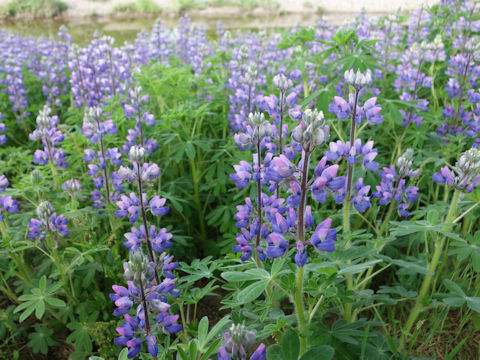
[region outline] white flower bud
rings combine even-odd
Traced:
[[[264,114],[262,113],[257,112],[253,113],[250,113],[248,117],[248,124],[253,127],[257,127],[261,125],[265,120]]]
[[[39,170],[35,169],[30,174],[32,184],[40,184],[43,178]]]
[[[302,143],[303,141],[303,129],[301,125],[300,125],[296,127],[295,128],[292,133],[292,139],[295,141],[299,143]]]
[[[283,92],[285,92],[290,88],[293,86],[293,82],[289,79],[283,74],[277,74],[273,79],[273,83],[276,88]]]
[[[47,201],[43,201],[37,206],[36,211],[37,216],[44,220],[48,219],[50,216],[54,211],[53,207],[51,203]]]
[[[139,146],[132,146],[129,151],[129,159],[137,163],[143,163],[145,158],[146,152],[146,151],[143,147]]]

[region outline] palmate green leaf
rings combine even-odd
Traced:
[[[90,354],[92,351],[92,341],[90,335],[91,332],[89,328],[86,323],[76,322],[67,325],[68,328],[73,331],[67,338],[66,340],[75,344],[75,348],[78,352],[80,350],[84,350]]]
[[[356,329],[360,328],[364,325],[364,321],[357,321],[353,323],[349,323],[342,319],[335,322],[332,327],[331,331],[331,335],[336,338],[343,342],[345,342],[356,346],[359,342],[355,337],[361,337],[364,332]]]
[[[118,360],[127,360],[128,358],[128,349],[126,348],[124,348],[120,353],[118,357]]]
[[[194,339],[190,342],[189,351],[190,359],[195,360],[193,359],[197,359],[198,348],[197,344],[196,339]]]
[[[210,342],[230,321],[230,319],[229,315],[225,315],[221,320],[216,323],[208,333],[206,339],[206,343]]]
[[[338,273],[340,275],[352,274],[356,274],[361,272],[382,261],[381,259],[375,259],[377,260],[372,260],[364,263],[349,265],[339,270]]]
[[[30,333],[28,336],[29,340],[28,345],[36,355],[39,352],[45,355],[48,353],[48,348],[57,344],[57,343],[52,337],[54,331],[50,329],[44,325],[35,325],[35,332]]]
[[[43,315],[45,312],[45,302],[43,301],[39,301],[36,306],[35,311],[35,316],[38,318],[36,319],[41,319]]]
[[[42,277],[39,282],[39,288],[41,292],[44,292],[46,289],[46,276],[42,276]]]
[[[35,310],[37,305],[37,301],[28,301],[28,302],[21,304],[16,308],[15,307],[14,313],[18,312],[24,309],[23,313],[21,314],[19,318],[19,322],[22,322],[32,314]]]
[[[447,297],[442,300],[444,303],[450,306],[455,307],[460,307],[464,305],[466,301],[464,297],[459,297],[453,296],[455,297]]]
[[[302,107],[308,104],[315,99],[320,96],[324,94],[329,94],[329,89],[325,87],[326,88],[322,88],[315,91],[303,100],[301,104]],[[327,106],[328,108],[328,103]]]
[[[187,142],[186,144],[185,142],[185,152],[190,160],[191,160],[195,159],[196,153],[195,147],[194,146],[191,142]]]
[[[433,225],[426,221],[418,221],[414,222],[410,221],[406,221],[400,222],[392,221],[391,223],[397,225],[391,231],[392,236],[403,236],[408,235],[419,232],[434,232],[438,233],[455,240],[463,240],[458,234],[443,230],[445,226],[454,224],[441,224]]]
[[[404,268],[410,273],[419,273],[425,275],[433,275],[434,273],[425,267],[418,264],[400,259],[391,259],[391,262],[396,265]]]
[[[460,286],[459,286],[454,282],[453,281],[448,279],[444,279],[443,282],[444,286],[451,292],[459,296],[460,297],[465,298],[466,296],[466,295]]]
[[[335,352],[335,350],[330,346],[326,345],[322,345],[313,348],[307,351],[301,358],[301,360],[329,360],[333,359]]]
[[[241,304],[243,304],[251,302],[256,299],[263,293],[267,286],[269,282],[269,280],[263,280],[252,283],[248,286],[237,294],[237,301]]]
[[[472,253],[472,258],[471,256],[472,262],[472,266],[474,270],[476,273],[480,273],[480,252],[479,252],[475,250]]]
[[[269,360],[286,360],[283,354],[283,352],[281,346],[277,344],[276,344],[269,346],[266,351],[266,359]]]
[[[209,323],[208,321],[208,317],[204,316],[200,321],[199,323],[198,330],[198,339],[200,347],[203,348],[206,344],[206,339],[208,332]]]
[[[207,360],[210,356],[212,354],[218,349],[223,339],[222,338],[218,338],[205,350],[200,360]]]
[[[287,329],[282,336],[282,340],[281,345],[283,354],[286,360],[298,360],[300,349],[300,343],[298,335],[293,329]]]
[[[480,297],[466,297],[467,306],[474,311],[480,313]]]
[[[228,271],[230,272],[222,272],[221,277],[230,282],[240,282],[252,280],[270,279],[270,274],[266,270],[260,269],[252,269],[242,272]]]
[[[188,356],[184,349],[180,346],[177,346],[177,349],[178,355],[176,356],[180,355],[181,359],[184,360],[189,360]]]

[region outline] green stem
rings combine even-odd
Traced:
[[[303,81],[304,91],[304,98],[307,98],[309,95],[309,89],[308,78],[306,77],[305,76]]]
[[[305,330],[306,320],[303,299],[303,290],[304,268],[302,267],[297,267],[296,285],[294,299],[294,303],[297,316],[298,324],[300,344],[300,357],[305,353],[307,347],[307,343],[305,334]]]
[[[344,202],[343,211],[343,228],[344,234],[351,231],[350,224],[350,206],[351,190],[353,179],[354,164],[349,163],[348,168],[346,190],[346,194]],[[350,147],[354,147],[355,137],[355,128],[356,124],[355,120],[356,116],[356,110],[358,99],[359,94],[359,90],[355,89],[355,97],[352,116],[351,118],[350,137]],[[347,303],[345,306],[345,310],[344,315],[347,322],[352,322],[352,303]],[[347,277],[347,290],[353,290],[353,278],[350,273]],[[351,246],[350,239],[348,239],[345,245],[345,249],[349,249]],[[347,261],[348,264],[351,261]]]
[[[379,239],[383,234],[392,214],[396,202],[394,198],[392,198],[390,204],[390,205],[384,220],[381,226],[379,231],[378,235]],[[396,193],[396,189],[394,193],[395,195]]]
[[[402,333],[398,350],[400,352],[404,350],[407,335],[410,334],[411,329],[415,323],[418,316],[422,308],[423,300],[429,290],[432,279],[441,256],[446,237],[445,236],[435,243],[435,249],[432,260],[428,268],[431,273],[426,275],[423,282],[415,304],[408,318]],[[452,223],[455,214],[456,206],[458,202],[460,194],[460,190],[455,190],[447,217],[445,221],[448,224]],[[444,226],[444,230],[448,230],[448,225]]]
[[[53,248],[51,252],[52,256],[52,260],[53,259],[62,280],[64,286],[63,287],[65,291],[68,298],[74,303],[78,303],[77,299],[74,297],[68,286],[66,275],[62,266],[61,266],[59,258],[57,252],[55,248]]]
[[[304,271],[304,267],[297,267],[296,284],[294,298],[295,311],[297,315],[299,333],[300,343],[300,356],[304,354],[307,348],[306,327],[307,323],[305,313],[305,309],[303,299],[303,291]],[[307,191],[308,166],[309,164],[310,153],[304,150],[303,150],[303,162],[301,188],[301,199],[298,210],[297,236],[299,242],[304,243],[305,237],[304,216],[306,195]]]
[[[204,217],[202,215],[202,206],[200,198],[199,185],[199,180],[197,177],[197,170],[196,168],[195,161],[191,159],[190,164],[192,173],[192,177],[194,188],[194,200],[199,210],[198,212],[201,235],[202,241],[206,241],[207,238],[206,233],[206,229],[204,221]]]
[[[18,275],[29,285],[31,285],[31,281],[29,277],[29,272],[25,264],[21,255],[17,256],[13,250],[10,243],[10,239],[9,239],[5,224],[3,221],[0,221],[0,233],[2,234],[4,247],[10,249],[10,255],[16,265],[18,269]]]

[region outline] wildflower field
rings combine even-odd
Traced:
[[[231,360],[480,359],[480,116],[480,3],[448,0],[432,7],[371,19],[363,13],[341,28],[319,21],[318,26],[266,32],[227,31],[220,24],[213,36],[184,16],[174,30],[157,21],[152,29],[139,33],[134,43],[116,44],[113,38],[98,35],[85,47],[77,46],[63,26],[55,39],[24,37],[0,29],[0,359],[122,359]]]

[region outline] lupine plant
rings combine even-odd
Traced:
[[[219,23],[215,36],[185,16],[174,29],[158,20],[151,30],[141,31],[133,42],[121,45],[113,38],[96,31],[92,41],[81,47],[64,26],[55,38],[43,39],[0,30],[0,294],[0,358],[144,359],[221,360],[401,359],[405,358],[472,359],[477,358],[480,305],[480,179],[479,10],[476,1],[445,0],[429,8],[372,19],[364,12],[340,27],[321,20],[316,27],[270,31],[232,31]]]

